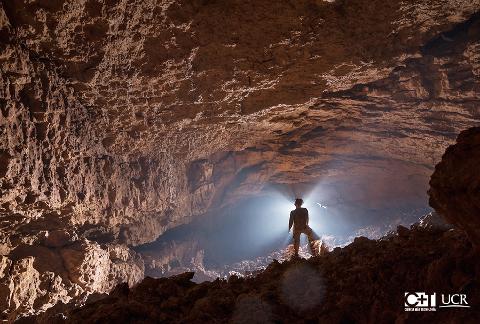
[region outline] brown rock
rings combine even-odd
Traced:
[[[376,209],[375,220],[389,220],[402,206],[425,207],[425,194],[431,169],[459,131],[478,123],[479,55],[478,32],[478,0],[457,0],[410,2],[398,0],[302,1],[151,1],[116,2],[106,1],[17,1],[0,1],[0,253],[16,264],[22,260],[33,260],[0,279],[8,296],[8,313],[30,312],[33,299],[36,311],[68,296],[80,301],[87,293],[107,291],[121,281],[133,284],[143,276],[143,262],[128,247],[154,241],[166,231],[255,195],[268,183],[290,186],[301,182],[313,187],[322,180],[327,198],[342,201],[345,215],[360,215]],[[177,256],[166,247],[161,255],[152,259],[151,271],[170,272],[170,263],[191,256],[199,261],[199,251],[184,243]],[[25,289],[15,285],[20,275],[32,288],[28,297]],[[52,284],[56,292],[41,292]],[[52,234],[43,241],[39,232]],[[471,229],[472,241],[479,240]],[[456,220],[466,230],[467,223]]]
[[[195,284],[190,281],[192,274],[188,273],[175,277],[158,279],[146,278],[138,285],[128,290],[125,285],[118,287],[113,295],[65,314],[68,322],[74,323],[99,321],[106,322],[126,322],[140,318],[145,322],[162,320],[168,322],[232,322],[237,323],[256,322],[316,322],[321,321],[336,322],[392,322],[400,318],[399,323],[406,320],[402,297],[406,291],[421,287],[429,291],[461,291],[478,276],[480,270],[478,254],[462,233],[457,231],[457,235],[444,235],[443,231],[418,228],[410,231],[410,239],[400,241],[394,237],[378,241],[371,240],[372,244],[352,244],[342,249],[342,253],[330,253],[315,258],[272,263],[268,268],[254,277],[228,281],[224,280]],[[478,321],[480,316],[476,310],[468,309],[459,312],[425,312],[418,315],[424,323],[437,322]],[[474,285],[468,285],[468,298],[472,303],[480,297],[480,289]],[[290,295],[286,295],[285,284],[289,284]],[[459,265],[468,271],[463,271],[455,266]],[[300,297],[293,302],[289,297]]]
[[[480,162],[480,127],[475,127],[462,132],[457,139],[457,143],[448,148],[442,158],[442,160],[436,167],[430,181],[430,205],[442,216],[450,223],[463,230],[467,233],[470,239],[476,246],[480,246],[480,222],[478,217],[480,214],[480,174],[479,170]]]
[[[55,231],[50,231],[44,241],[45,246],[57,248],[55,247],[62,247],[67,245],[78,239],[75,234],[66,230],[53,230]]]
[[[401,237],[407,237],[409,234],[409,230],[405,226],[399,225],[397,227],[397,232],[400,238]]]
[[[6,319],[13,320],[19,314],[33,311],[33,308],[35,301],[38,297],[42,293],[40,289],[40,275],[38,271],[33,268],[34,259],[33,256],[28,258],[21,259],[13,263],[8,276],[1,279],[0,284],[0,305],[2,309],[2,315]]]

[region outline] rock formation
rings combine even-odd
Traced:
[[[442,158],[441,162],[437,165],[430,181],[431,189],[429,190],[430,198],[430,204],[449,222],[460,228],[466,232],[473,243],[478,247],[480,246],[480,175],[479,171],[480,161],[480,128],[476,127],[461,132],[457,139],[457,143],[448,148]]]
[[[119,283],[125,282],[132,285],[144,278],[144,267],[143,260],[126,246],[108,244],[103,246],[85,239],[61,244],[57,241],[54,247],[51,240],[47,238],[42,242],[33,242],[16,246],[7,257],[1,255],[0,272],[1,276],[0,283],[0,305],[4,319],[12,320],[20,314],[31,314],[43,311],[59,302],[66,303],[83,303],[91,293],[107,293]]]
[[[146,323],[194,323],[217,322],[248,323],[271,323],[282,322],[297,323],[312,322],[339,323],[354,322],[358,323],[423,322],[435,323],[462,322],[477,322],[480,318],[480,311],[474,307],[457,311],[450,309],[440,309],[435,312],[405,312],[404,307],[404,293],[420,289],[439,294],[462,293],[467,294],[467,302],[473,306],[480,302],[478,254],[461,231],[430,228],[416,226],[411,229],[406,228],[390,238],[374,241],[361,236],[344,248],[336,248],[333,252],[307,260],[296,260],[279,263],[275,261],[264,271],[253,277],[230,277],[228,281],[222,280],[197,284],[191,282],[194,273],[186,273],[170,278],[155,279],[148,277],[133,289],[129,289],[127,285],[120,285],[106,298],[79,309],[63,313],[63,318],[50,311],[36,319],[36,323],[64,323],[111,323],[140,321]]]
[[[152,242],[167,231],[210,213],[220,213],[226,208],[241,208],[241,202],[262,191],[268,184],[313,186],[321,181],[329,191],[325,195],[340,203],[346,214],[371,215],[372,219],[389,221],[399,208],[417,209],[426,206],[428,180],[435,164],[460,131],[479,123],[479,0],[429,0],[275,1],[138,0],[115,2],[104,0],[17,0],[0,2],[0,303],[4,318],[41,311],[60,301],[84,301],[92,292],[106,292],[120,281],[136,282],[143,277],[144,262],[130,247]]]

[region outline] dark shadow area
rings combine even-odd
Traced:
[[[457,24],[455,27],[448,31],[440,33],[439,35],[428,42],[421,49],[423,55],[429,55],[438,56],[451,55],[455,53],[462,53],[464,50],[466,45],[471,41],[477,41],[480,37],[480,12],[473,15],[466,21],[460,24]]]

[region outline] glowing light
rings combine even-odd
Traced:
[[[327,209],[327,206],[323,205],[320,203],[316,202],[316,204],[322,208]]]

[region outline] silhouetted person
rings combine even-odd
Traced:
[[[314,234],[312,229],[308,226],[309,220],[308,210],[306,208],[302,208],[303,200],[298,197],[295,202],[296,209],[291,211],[290,215],[289,224],[289,233],[293,224],[293,234],[294,244],[295,256],[298,256],[299,247],[300,243],[300,235],[303,233],[307,235],[310,249],[312,254],[316,254],[314,250]]]

